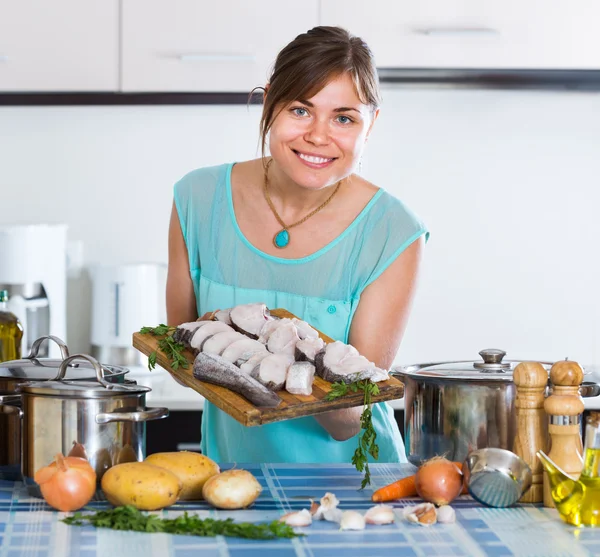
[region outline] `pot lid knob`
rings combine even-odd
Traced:
[[[476,362],[472,365],[476,368],[484,370],[489,370],[510,369],[510,363],[503,363],[502,360],[506,353],[505,351],[498,349],[490,349],[480,350],[479,355],[483,358],[483,362]]]

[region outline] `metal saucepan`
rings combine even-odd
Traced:
[[[21,395],[22,415],[22,464],[21,469],[24,481],[30,486],[34,485],[32,478],[38,469],[51,463],[58,452],[87,458],[100,479],[106,470],[118,463],[143,460],[145,456],[146,421],[168,417],[168,408],[145,408],[145,397],[150,388],[136,385],[112,383],[104,379],[101,365],[92,356],[77,354],[62,360],[57,378],[52,381],[30,382],[21,384],[18,389]],[[65,376],[68,366],[77,360],[84,360],[92,364],[96,373],[95,381],[80,381],[66,380]],[[37,496],[35,487],[29,492]]]
[[[515,400],[516,388],[513,382],[513,371],[519,361],[503,359],[505,352],[501,350],[489,349],[480,351],[483,361],[467,361],[428,363],[394,367],[391,373],[405,383],[405,414],[404,418],[407,459],[416,466],[436,455],[444,455],[451,460],[462,462],[470,451],[481,448],[493,447],[512,450],[516,432]],[[585,382],[580,390],[581,396],[595,396],[600,393],[600,386],[592,382]],[[540,362],[549,370],[554,362]]]

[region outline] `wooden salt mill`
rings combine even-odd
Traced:
[[[579,364],[572,361],[564,360],[555,363],[552,367],[550,373],[550,379],[553,386],[553,393],[545,400],[544,407],[549,417],[550,451],[547,456],[567,474],[577,478],[581,473],[583,466],[583,448],[580,427],[584,404],[579,391],[584,375],[583,370]],[[550,488],[547,474],[544,470],[544,506],[549,507],[555,506],[550,494]]]
[[[513,375],[513,380],[516,386],[516,398],[515,403],[517,428],[513,448],[513,452],[522,458],[531,468],[533,475],[531,488],[524,494],[520,501],[526,503],[534,503],[543,501],[543,467],[536,455],[538,449],[546,452],[549,444],[547,418],[544,409],[545,390],[548,382],[548,371],[538,362],[521,362],[515,368]]]

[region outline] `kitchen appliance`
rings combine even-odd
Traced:
[[[91,267],[92,299],[91,354],[98,359],[129,367],[145,367],[147,360],[141,353],[132,348],[132,335],[143,326],[156,326],[166,321],[166,264],[140,264],[110,265],[98,265]]]
[[[0,393],[6,393],[0,395],[0,479],[17,480],[21,478],[21,395],[17,393],[19,386],[26,382],[37,381],[47,381],[56,379],[62,360],[69,357],[68,348],[64,342],[56,337],[48,336],[37,339],[33,344],[31,353],[24,359],[0,363]],[[95,369],[87,361],[71,363],[65,372],[68,379],[74,381],[86,381],[95,380],[96,374]],[[115,366],[102,365],[103,378],[108,381],[122,384],[126,383],[125,376],[129,369]],[[47,339],[53,341],[62,355],[61,359],[44,358],[40,356]]]
[[[7,290],[9,297],[8,309],[17,316],[24,328],[21,349],[21,353],[26,354],[30,351],[33,340],[50,334],[66,339],[66,245],[67,225],[41,225],[10,225],[0,226],[0,290]],[[42,347],[41,356],[59,357],[58,347],[54,345]]]
[[[479,352],[483,360],[415,364],[394,367],[390,373],[405,383],[405,445],[408,461],[417,466],[435,455],[444,455],[452,461],[463,461],[470,451],[480,448],[494,447],[512,450],[516,432],[516,416],[515,407],[516,389],[513,379],[513,369],[520,361],[503,360],[506,352],[495,349],[487,349]],[[584,382],[580,390],[581,397],[596,396],[600,390],[599,386],[592,382]],[[548,371],[553,362],[541,362]]]
[[[58,452],[67,455],[72,451],[78,456],[85,456],[95,470],[99,482],[106,470],[114,465],[125,462],[140,461],[145,458],[145,421],[168,417],[168,408],[145,408],[145,395],[151,389],[143,386],[108,382],[104,377],[102,367],[97,360],[88,355],[78,354],[68,357],[60,363],[55,380],[22,383],[16,390],[21,394],[22,416],[22,474],[30,495],[40,495],[33,478],[38,469],[51,463]],[[65,378],[69,366],[82,360],[92,363],[95,374],[94,381],[69,380]]]

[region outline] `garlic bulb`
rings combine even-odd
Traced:
[[[323,520],[340,523],[342,512],[338,507],[339,501],[335,495],[331,493],[327,493],[320,499],[320,505],[318,506],[311,500],[311,513],[313,516],[314,520]]]
[[[372,507],[365,513],[364,517],[366,523],[380,525],[393,523],[395,519],[394,511],[392,507],[387,505],[378,505],[373,507]]]
[[[312,524],[312,517],[310,513],[307,509],[303,509],[300,511],[287,513],[278,520],[285,523],[290,526],[295,527],[301,527],[308,526]]]
[[[359,512],[355,511],[344,511],[341,517],[340,524],[340,530],[365,530],[365,519]]]
[[[403,515],[406,520],[424,526],[429,526],[437,522],[437,514],[435,506],[431,503],[423,503],[416,506],[403,508]]]

